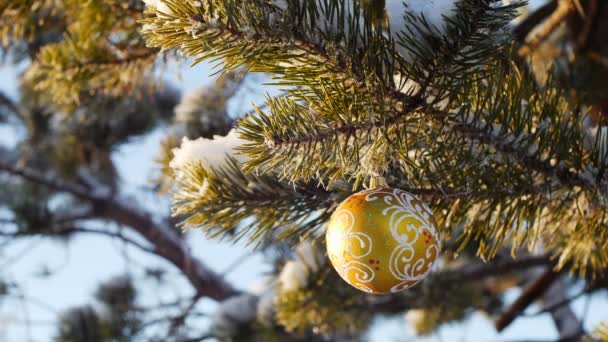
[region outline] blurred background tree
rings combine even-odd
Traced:
[[[20,240],[37,238],[69,244],[77,234],[115,240],[165,260],[187,280],[195,294],[155,307],[145,306],[138,293],[141,283],[128,274],[100,283],[93,302],[62,312],[56,324],[56,341],[207,340],[362,340],[376,317],[404,315],[410,329],[420,336],[432,334],[445,324],[464,321],[474,313],[484,313],[500,332],[521,316],[551,314],[560,340],[603,339],[605,326],[588,333],[569,304],[578,298],[606,292],[608,259],[606,144],[608,46],[605,33],[608,4],[598,0],[552,0],[531,11],[525,4],[486,0],[435,1],[199,0],[0,0],[1,55],[5,62],[27,66],[19,78],[18,99],[0,93],[0,124],[21,133],[15,146],[0,146],[0,224],[3,249]],[[323,230],[336,205],[380,174],[392,185],[410,191],[428,202],[437,215],[444,244],[439,264],[426,281],[401,294],[369,296],[346,285],[329,265],[323,244]],[[263,252],[272,270],[258,290],[241,291],[194,256],[179,228],[198,228],[211,238],[242,242]],[[129,198],[118,175],[112,153],[134,139],[160,129],[164,134],[155,176],[150,179],[154,199],[172,198],[172,218],[147,209]],[[214,61],[221,73],[210,86],[182,95],[164,80],[170,61]],[[275,92],[264,103],[236,119],[228,115],[228,104],[257,74],[261,73]],[[203,298],[219,302],[206,327],[193,325],[190,319],[204,314],[195,309]],[[143,266],[150,282],[168,283],[167,268]],[[25,298],[17,282],[1,282],[0,295]],[[506,291],[520,289],[517,299],[505,301]],[[541,305],[537,313],[528,309],[533,302]]]

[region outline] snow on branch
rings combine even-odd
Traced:
[[[236,148],[240,147],[246,141],[239,137],[239,133],[236,129],[232,129],[226,136],[216,136],[212,139],[200,138],[193,140],[184,137],[180,147],[173,149],[174,157],[170,164],[176,175],[179,178],[185,168],[190,165],[200,163],[207,172],[213,172],[214,169],[226,169],[228,165],[230,157],[241,163],[247,162],[248,158],[242,155],[236,154]]]

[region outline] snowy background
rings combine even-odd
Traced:
[[[0,278],[17,280],[21,285],[27,300],[23,301],[13,299],[0,301],[0,342],[27,341],[50,342],[55,332],[57,313],[67,308],[88,303],[99,283],[127,271],[136,271],[135,265],[142,263],[147,265],[164,264],[164,260],[127,248],[121,243],[99,237],[80,236],[68,245],[35,239],[27,240],[15,244],[0,256]],[[445,326],[437,335],[426,338],[414,338],[403,317],[377,320],[369,335],[369,341],[509,341],[525,339],[554,340],[557,336],[551,320],[547,314],[535,317],[524,317],[517,320],[500,335],[496,334],[491,321],[476,313],[472,319],[464,323]],[[160,214],[168,214],[169,202],[167,198],[161,198],[148,191],[148,181],[155,171],[154,161],[158,154],[160,141],[166,133],[162,127],[146,136],[125,145],[112,156],[119,170],[124,192],[142,206]],[[261,254],[251,252],[251,247],[207,240],[201,233],[194,231],[187,235],[194,254],[215,271],[226,274],[227,280],[242,290],[248,290],[263,282],[265,272],[271,270]],[[152,306],[181,297],[185,298],[193,294],[190,285],[183,280],[176,270],[175,277],[170,277],[173,286],[158,287],[151,279],[141,283],[143,290],[140,294],[140,304]],[[596,295],[589,300],[582,298],[574,301],[574,309],[581,318],[585,316],[585,329],[593,329],[601,320],[608,320],[608,301],[605,295]],[[210,66],[202,64],[194,68],[168,73],[174,75],[181,74],[181,78],[174,77],[168,80],[184,91],[200,88],[212,82]],[[263,101],[264,89],[253,84],[248,86],[232,100],[229,106],[232,115],[237,116],[250,108],[250,103]],[[3,64],[0,68],[0,90],[17,100],[16,80],[21,68]],[[0,144],[11,145],[20,134],[14,127],[0,125]],[[197,305],[197,311],[213,313],[216,304],[213,300],[204,299]],[[50,277],[37,276],[44,267],[57,271]],[[507,295],[507,301],[512,300],[518,295],[515,290]],[[200,325],[208,325],[208,319],[200,319]],[[25,323],[28,319],[33,325],[28,329]],[[530,307],[531,312],[538,311],[539,307]]]
[[[112,240],[99,237],[79,236],[67,245],[42,239],[30,239],[15,243],[0,254],[0,278],[18,282],[22,287],[24,299],[0,299],[0,342],[27,341],[50,342],[55,334],[57,314],[68,308],[89,303],[98,284],[127,271],[137,274],[140,264],[166,266],[164,260],[143,253]],[[548,314],[532,317],[522,317],[509,326],[500,336],[496,334],[491,320],[476,313],[472,318],[464,323],[445,326],[435,335],[425,338],[414,338],[403,316],[377,320],[369,334],[369,341],[482,341],[555,340],[557,335]],[[112,156],[119,171],[124,193],[145,208],[164,216],[169,214],[169,201],[149,191],[149,181],[156,171],[155,159],[158,155],[160,141],[166,134],[166,127],[161,127],[149,134],[122,147]],[[193,231],[187,237],[194,254],[213,270],[226,276],[227,280],[238,288],[246,291],[263,284],[264,274],[270,270],[262,255],[255,253],[247,246],[208,240],[199,232]],[[175,275],[167,277],[171,282],[170,286],[159,286],[141,273],[139,305],[152,306],[173,300],[177,297],[187,298],[193,294],[190,286],[177,271],[169,267]],[[167,71],[168,81],[184,93],[210,84],[213,80],[210,65],[201,64],[192,69],[181,67]],[[601,320],[608,320],[608,301],[605,294],[576,300],[573,305],[575,311],[584,322],[587,330],[592,330]],[[265,89],[254,82],[245,86],[229,104],[230,116],[238,117],[249,110],[252,102],[262,103]],[[18,99],[16,80],[24,66],[0,65],[0,90],[13,99]],[[7,146],[13,145],[21,133],[14,126],[0,126],[0,144]],[[216,302],[203,298],[194,310],[213,314]],[[55,271],[52,277],[40,277],[40,272],[46,268]],[[507,293],[507,303],[517,297],[517,290]],[[201,318],[199,324],[203,327],[209,323],[209,319]],[[540,307],[532,306],[530,312],[538,311]],[[574,289],[572,294],[576,294],[579,289]]]

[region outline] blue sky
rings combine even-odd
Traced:
[[[53,323],[57,312],[69,307],[87,303],[99,282],[132,269],[139,263],[150,265],[165,264],[163,260],[143,254],[137,250],[124,248],[122,244],[100,237],[81,236],[67,246],[60,243],[51,243],[41,240],[30,240],[16,244],[0,256],[0,277],[19,280],[26,294],[45,305],[24,304],[16,300],[0,301],[0,341],[27,341],[28,336],[39,342],[50,341],[55,330]],[[549,315],[518,319],[500,336],[496,334],[491,321],[476,313],[469,322],[445,326],[437,335],[422,339],[413,338],[402,316],[389,319],[380,319],[371,331],[369,341],[401,341],[408,340],[431,341],[508,341],[525,339],[538,339],[549,340],[557,338]],[[125,195],[131,197],[142,206],[158,213],[168,213],[169,201],[143,191],[155,169],[154,160],[157,155],[160,140],[166,132],[159,129],[122,147],[113,155],[125,188]],[[198,232],[189,232],[188,237],[194,254],[215,271],[222,272],[245,254],[252,255],[226,275],[229,281],[245,291],[258,282],[270,269],[261,255],[252,252],[250,247],[208,240]],[[152,281],[144,282],[140,304],[147,305],[173,300],[176,296],[187,297],[192,293],[190,287],[175,270],[170,268],[175,275],[170,277],[174,286],[159,288]],[[165,69],[170,81],[184,91],[203,86],[211,82],[209,65],[201,64],[192,69],[180,66]],[[591,329],[603,320],[608,320],[608,299],[603,295],[594,297],[589,303],[587,311],[586,328]],[[230,104],[231,114],[237,116],[249,108],[248,103],[263,101],[260,87],[249,87],[247,92]],[[16,99],[16,79],[20,69],[4,64],[0,69],[0,90]],[[0,144],[12,144],[19,133],[13,128],[0,126]],[[53,277],[45,278],[32,276],[44,266],[59,270]],[[197,308],[201,311],[212,312],[215,306],[213,301],[203,299]],[[585,309],[586,299],[579,299],[574,304],[575,311],[582,316]],[[38,323],[28,331],[22,323],[26,316]],[[511,291],[506,298],[513,300],[517,295],[517,291]],[[125,254],[135,261],[125,263]],[[537,311],[539,307],[533,307],[530,311]],[[201,320],[200,324],[205,325],[207,320]],[[46,308],[47,303],[53,310]]]

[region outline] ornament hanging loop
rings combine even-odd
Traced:
[[[371,189],[382,187],[384,188],[388,188],[388,185],[385,178],[380,176],[373,176],[372,178],[371,176],[369,187]]]

